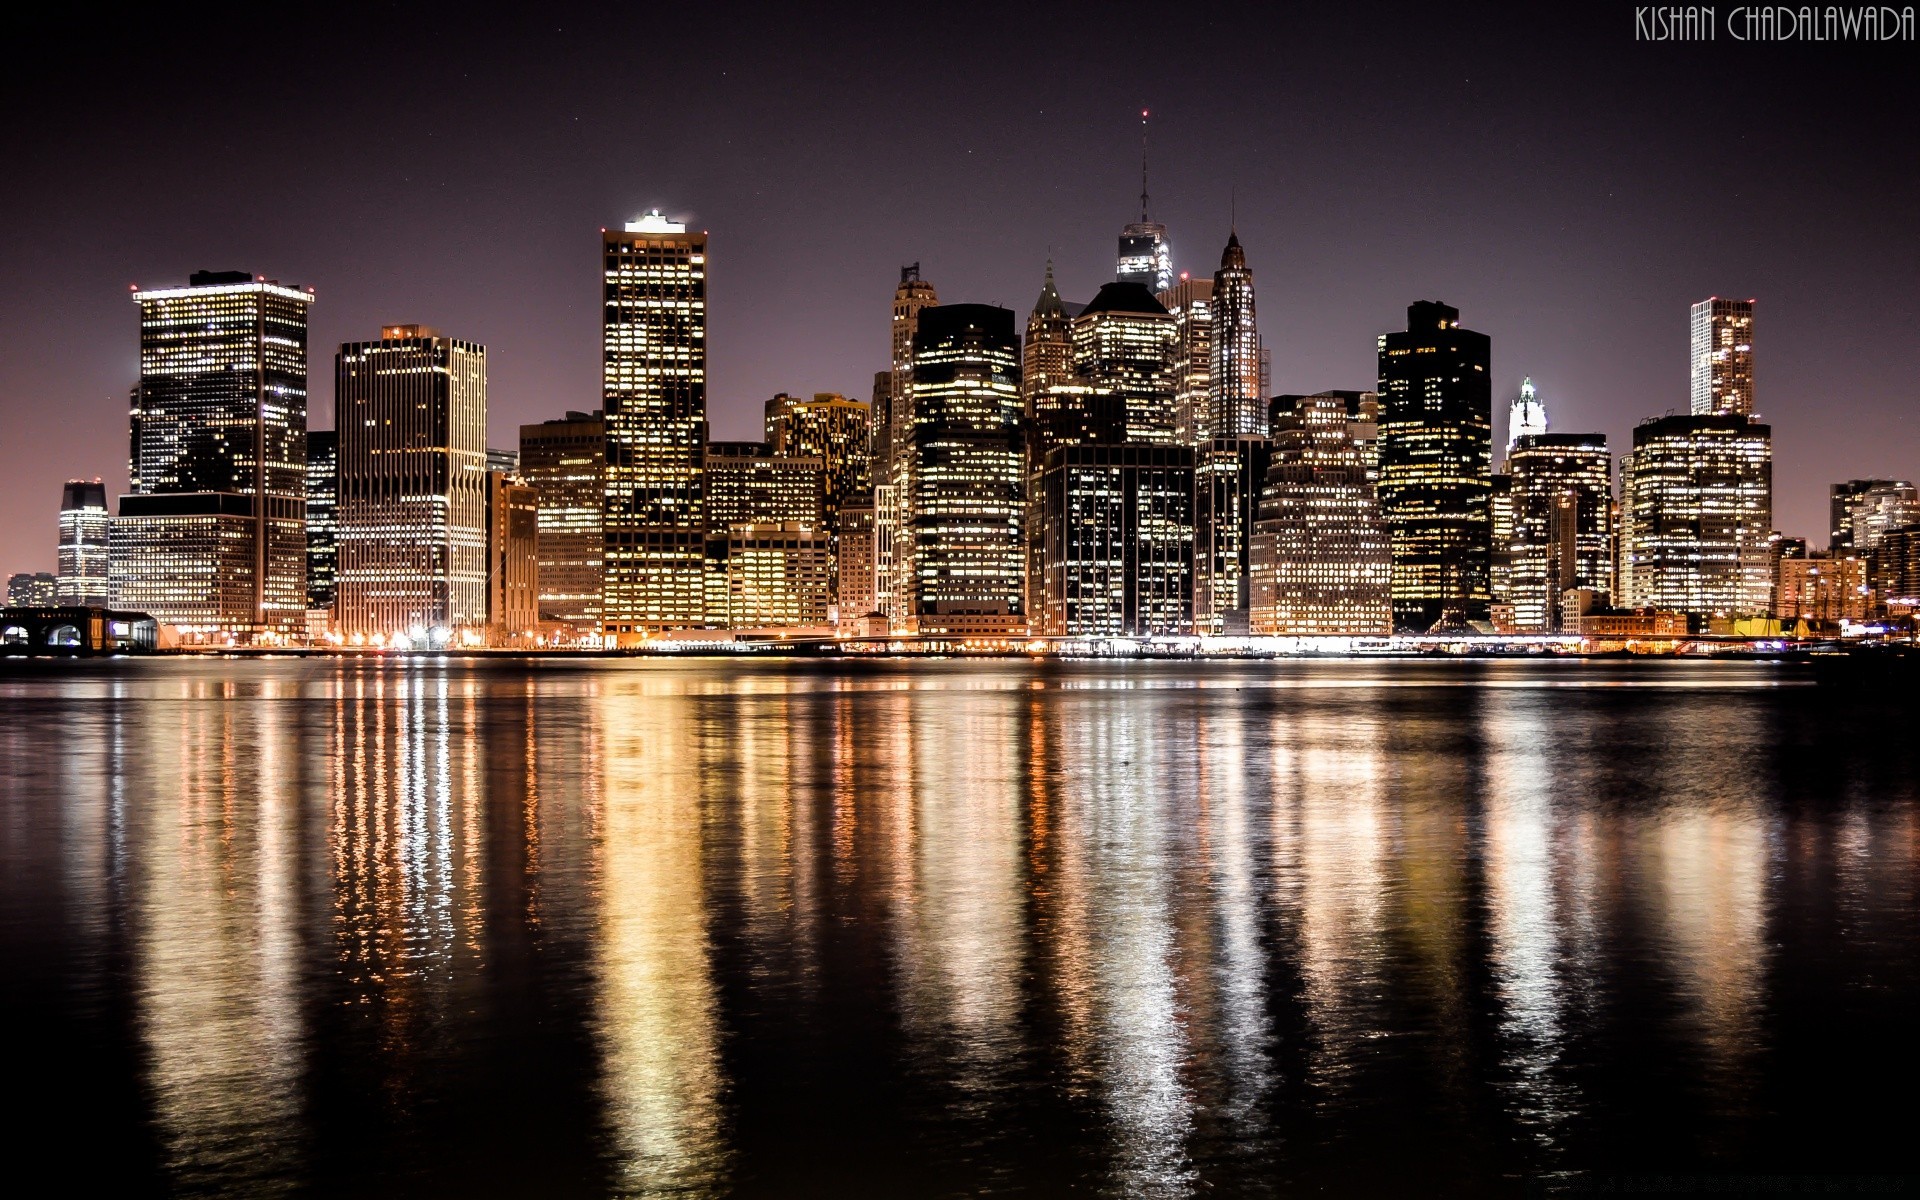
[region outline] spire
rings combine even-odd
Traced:
[[[1140,198],[1141,202],[1141,223],[1147,223],[1149,219],[1148,212],[1147,160],[1148,142],[1147,124],[1149,113],[1148,109],[1143,109],[1141,115],[1142,141],[1142,190]]]
[[[1244,252],[1237,238],[1237,232],[1230,231],[1229,239],[1223,250],[1221,265],[1221,270],[1237,270],[1244,271],[1247,265]]]
[[[1042,291],[1034,307],[1034,314],[1038,316],[1055,316],[1064,317],[1067,311],[1055,285],[1052,261],[1049,257]]]
[[[1510,457],[1520,437],[1547,433],[1549,429],[1548,417],[1543,403],[1538,400],[1535,388],[1529,377],[1523,379],[1519,394],[1512,402],[1510,409],[1507,450]]]

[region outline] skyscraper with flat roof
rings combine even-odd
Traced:
[[[908,443],[914,423],[913,346],[921,312],[939,303],[935,286],[921,277],[919,262],[902,268],[891,306],[890,333],[891,352],[884,461],[875,453],[875,592],[877,609],[898,620],[909,615],[912,572],[912,498],[907,479],[909,467]]]
[[[1754,397],[1753,332],[1754,300],[1739,301],[1713,297],[1692,305],[1690,351],[1691,414],[1695,415],[1752,414],[1755,410]]]
[[[307,606],[309,610],[333,610],[337,564],[338,441],[337,431],[309,431],[307,441]]]
[[[707,427],[707,237],[655,212],[603,233],[603,388],[606,431],[602,625],[615,641],[632,642],[654,632],[703,625],[706,614],[706,526],[702,469]]]
[[[307,316],[312,293],[247,273],[200,271],[182,287],[139,290],[141,376],[129,408],[133,490],[123,498],[110,530],[111,589],[114,605],[149,613],[190,637],[296,631],[304,626],[306,603],[305,471],[307,400]]]
[[[1768,611],[1774,584],[1768,542],[1772,530],[1771,428],[1736,413],[1668,416],[1642,422],[1633,432],[1633,447],[1622,465],[1623,585],[1627,606],[1670,609],[1701,619],[1758,616]]]
[[[72,480],[65,483],[58,523],[58,599],[63,606],[106,606],[109,596],[109,551],[110,517],[103,484],[97,479],[92,481]]]
[[[457,630],[489,624],[489,507],[486,349],[477,343],[451,338],[422,325],[390,325],[374,340],[343,344],[337,354],[335,402],[338,448],[336,618],[339,631],[349,637],[449,637]]]
[[[1610,594],[1612,529],[1612,461],[1604,434],[1523,434],[1508,457],[1513,528],[1508,599],[1513,605],[1516,626],[1521,632],[1546,633],[1566,631],[1574,614],[1563,610],[1563,594],[1575,588]]]
[[[569,411],[561,418],[519,427],[520,476],[536,493],[538,534],[536,552],[539,620],[569,623],[578,634],[598,634],[601,627],[601,597],[604,539],[602,519],[605,488],[606,425],[601,412]]]
[[[1491,389],[1489,337],[1461,327],[1458,310],[1439,302],[1417,302],[1409,307],[1407,330],[1379,336],[1379,504],[1392,544],[1395,623],[1418,632],[1439,623],[1483,618],[1490,602]]]
[[[1195,445],[1211,437],[1208,419],[1213,327],[1212,304],[1214,281],[1191,279],[1184,274],[1174,286],[1156,297],[1175,319],[1176,331],[1173,355],[1174,401],[1174,441],[1184,445]],[[1263,412],[1260,423],[1264,429],[1267,421]]]

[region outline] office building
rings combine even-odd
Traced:
[[[487,619],[489,640],[496,644],[525,645],[535,639],[540,618],[538,572],[539,515],[537,489],[509,472],[491,471],[487,473]]]
[[[892,303],[890,326],[891,367],[888,385],[889,409],[884,472],[874,475],[876,520],[876,607],[902,623],[909,616],[911,581],[913,574],[908,442],[914,426],[913,347],[921,312],[939,304],[935,286],[921,277],[919,262],[902,268]]]
[[[1860,492],[1850,511],[1852,525],[1849,546],[1855,553],[1864,554],[1874,549],[1884,534],[1892,530],[1920,523],[1920,494],[1909,481],[1879,481]]]
[[[1510,606],[1514,551],[1515,518],[1512,475],[1504,473],[1495,473],[1490,477],[1489,510],[1489,595],[1493,604]]]
[[[1611,571],[1612,462],[1604,434],[1524,434],[1512,447],[1508,459],[1512,516],[1511,575],[1506,601],[1513,606],[1516,630],[1529,633],[1566,632],[1577,614],[1563,606],[1564,593],[1582,588],[1593,592],[1600,608],[1610,603]]]
[[[1043,403],[1040,399],[1051,389],[1075,384],[1071,331],[1071,316],[1056,287],[1052,263],[1049,259],[1041,292],[1029,316],[1022,346],[1022,394],[1024,410],[1030,418]]]
[[[238,271],[193,273],[186,286],[134,291],[141,319],[141,376],[130,406],[131,490],[109,528],[111,590],[115,607],[147,612],[192,640],[221,635],[288,634],[304,628],[306,607],[305,446],[307,407],[307,315],[312,293]]]
[[[1859,558],[1816,551],[1796,556],[1782,557],[1777,566],[1775,616],[1785,622],[1807,620],[1831,623],[1843,621],[1865,621],[1872,607],[1872,591],[1869,586],[1867,561]]]
[[[335,404],[339,462],[338,470],[336,624],[343,637],[387,641],[398,635],[416,643],[424,636],[443,642],[462,629],[481,629],[489,624],[487,397],[486,349],[477,343],[448,337],[420,324],[383,326],[380,339],[343,344],[336,357]]]
[[[1073,320],[1072,331],[1075,371],[1082,385],[1123,398],[1128,442],[1172,442],[1174,435],[1176,321],[1151,293],[1136,283],[1117,282],[1103,286],[1089,305]]]
[[[1530,378],[1523,379],[1519,392],[1510,405],[1505,456],[1510,459],[1518,440],[1523,437],[1541,435],[1549,432],[1549,420],[1544,404],[1537,396],[1537,391]]]
[[[955,304],[921,310],[912,346],[911,423],[903,448],[907,523],[903,527],[911,570],[906,597],[909,617],[918,632],[936,634],[1006,634],[1025,630],[1023,525],[1026,445],[1022,429],[1019,341],[1012,311],[987,305]]]
[[[1264,436],[1215,437],[1195,450],[1193,631],[1206,635],[1245,636],[1250,628],[1252,535],[1269,466],[1269,444]]]
[[[307,605],[309,612],[330,614],[322,624],[329,624],[335,601],[337,562],[338,439],[336,431],[310,431],[307,436],[306,489]]]
[[[1690,382],[1692,415],[1751,415],[1755,412],[1752,332],[1754,300],[1738,301],[1714,297],[1691,306]]]
[[[97,479],[92,481],[70,480],[64,485],[62,503],[58,519],[58,582],[56,592],[60,605],[106,607],[109,601],[109,555],[110,517],[103,484]]]
[[[1661,417],[1641,423],[1633,432],[1633,448],[1622,467],[1622,583],[1626,605],[1677,611],[1699,619],[1759,616],[1767,610],[1772,589],[1767,542],[1772,529],[1771,429],[1737,412],[1721,415]]]
[[[1275,413],[1269,465],[1254,529],[1250,567],[1250,628],[1254,635],[1384,635],[1393,631],[1390,542],[1380,516],[1365,446],[1371,431],[1367,393],[1325,392],[1296,397],[1292,412]]]
[[[602,411],[570,411],[559,419],[519,426],[520,478],[535,492],[538,524],[536,576],[539,592],[537,604],[539,621],[569,624],[578,635],[599,635],[602,626],[601,597],[604,554],[603,504],[605,495],[606,427]]]
[[[1339,400],[1345,413],[1346,433],[1360,454],[1367,470],[1369,483],[1377,485],[1379,464],[1378,447],[1379,395],[1375,391],[1328,390],[1313,394],[1314,399],[1330,398]],[[1274,429],[1297,415],[1301,401],[1310,397],[1300,394],[1283,394],[1272,397],[1268,403],[1268,429]]]
[[[794,523],[819,531],[825,528],[824,461],[818,457],[784,457],[775,454],[766,442],[710,442],[707,449],[706,513],[711,537],[721,537],[737,524]]]
[[[706,613],[706,518],[703,501],[703,455],[706,442],[707,330],[707,237],[655,212],[603,233],[603,406],[606,435],[602,610],[603,632],[617,643],[631,643],[655,632],[703,625]]]
[[[1047,452],[1037,482],[1041,553],[1037,595],[1036,632],[1052,636],[1093,637],[1179,635],[1192,633],[1194,458],[1192,448],[1168,445],[1065,445]]]
[[[1920,524],[1886,532],[1867,557],[1868,585],[1872,592],[1874,605],[1896,615],[1911,615],[1920,609]]]
[[[1454,625],[1486,616],[1490,601],[1491,429],[1490,339],[1460,326],[1458,311],[1439,302],[1418,302],[1408,307],[1408,330],[1379,337],[1379,502],[1393,554],[1393,603],[1397,625],[1417,631],[1441,624]]]
[[[1253,278],[1236,233],[1231,233],[1211,288],[1211,361],[1207,414],[1200,432],[1206,439],[1266,436],[1267,422],[1261,380],[1261,346],[1257,330]]]
[[[830,570],[831,550],[827,533],[815,527],[789,522],[735,524],[727,533],[724,562],[725,592],[723,623],[729,629],[753,629],[786,626],[820,626],[828,623],[831,600]]]
[[[1214,281],[1193,279],[1183,274],[1177,284],[1156,297],[1174,318],[1176,332],[1172,359],[1174,388],[1174,440],[1181,445],[1195,445],[1212,437],[1208,421],[1212,364],[1212,301]],[[1262,433],[1266,424],[1262,416]]]
[[[1907,481],[1887,479],[1855,479],[1830,486],[1830,523],[1829,548],[1836,554],[1857,549],[1853,543],[1855,516],[1868,492],[1879,487],[1909,485]]]
[[[837,619],[843,626],[874,613],[874,508],[869,498],[863,498],[857,503],[847,503],[841,509],[834,549],[835,584],[834,599]]]
[[[8,579],[7,606],[17,608],[55,607],[60,604],[58,593],[58,579],[55,574],[47,572],[23,572],[10,575]]]
[[[828,531],[837,528],[839,511],[847,502],[870,491],[868,450],[870,405],[833,393],[816,393],[806,400],[780,393],[765,403],[765,427],[767,443],[773,456],[790,459],[810,459],[821,463],[823,522]]]

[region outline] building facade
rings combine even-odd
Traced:
[[[307,602],[308,611],[331,614],[335,604],[337,563],[338,451],[338,437],[336,431],[309,431],[307,438],[306,489]]]
[[[1863,490],[1852,507],[1852,524],[1849,547],[1857,553],[1864,554],[1874,549],[1885,534],[1893,530],[1920,523],[1920,492],[1908,481],[1881,481]]]
[[[1610,603],[1611,573],[1612,460],[1603,434],[1525,434],[1513,445],[1508,461],[1512,513],[1511,572],[1507,601],[1513,605],[1516,630],[1527,633],[1568,632],[1574,613],[1563,606],[1563,594],[1576,588],[1597,592],[1600,608]]]
[[[131,488],[110,528],[110,587],[116,607],[146,612],[188,635],[292,633],[304,628],[306,607],[305,454],[307,403],[307,315],[312,293],[240,272],[197,272],[186,286],[133,292],[140,311],[140,378],[130,405]]]
[[[1506,457],[1511,458],[1519,438],[1549,433],[1549,418],[1543,402],[1539,400],[1536,389],[1530,378],[1524,378],[1517,396],[1510,403],[1506,447]]]
[[[1049,390],[1075,384],[1070,314],[1056,287],[1052,264],[1049,259],[1042,290],[1029,316],[1022,346],[1022,395],[1024,409],[1030,419]]]
[[[1461,327],[1457,310],[1438,302],[1417,302],[1409,307],[1407,331],[1382,335],[1379,340],[1379,505],[1390,536],[1393,559],[1393,604],[1397,624],[1414,630],[1483,617],[1490,605],[1491,443],[1490,338]]]
[[[1231,233],[1211,288],[1211,363],[1209,375],[1207,416],[1198,432],[1207,439],[1267,436],[1267,421],[1261,377],[1261,344],[1257,328],[1253,277],[1236,233]]]
[[[1168,444],[1174,439],[1175,357],[1178,330],[1175,319],[1148,290],[1136,283],[1118,282],[1103,286],[1089,305],[1074,319],[1072,332],[1075,369],[1081,385],[1120,397],[1125,410],[1127,441]]]
[[[508,472],[492,471],[487,474],[488,639],[496,645],[526,645],[535,639],[540,619],[538,569],[539,513],[537,489]]]
[[[908,444],[914,427],[913,348],[921,312],[939,304],[936,287],[921,277],[919,262],[902,268],[891,306],[889,404],[884,471],[874,474],[876,522],[876,608],[902,623],[909,617],[911,581],[913,574]]]
[[[1805,556],[1781,558],[1777,568],[1775,616],[1784,621],[1810,620],[1831,623],[1843,621],[1863,621],[1869,616],[1872,605],[1872,590],[1869,585],[1867,563],[1864,559],[1848,556],[1836,557],[1828,553],[1814,552]]]
[[[1193,280],[1184,274],[1174,287],[1156,296],[1175,320],[1175,339],[1173,352],[1174,410],[1174,441],[1183,445],[1196,445],[1212,436],[1208,421],[1211,387],[1213,318],[1212,314],[1213,280]]]
[[[417,642],[424,633],[444,639],[461,629],[484,629],[488,619],[488,507],[486,350],[477,343],[446,337],[423,325],[384,326],[380,339],[343,344],[336,358],[335,403],[339,461],[337,528],[336,624],[342,636],[384,640],[399,635]]]
[[[110,594],[109,559],[110,520],[104,486],[100,481],[69,480],[63,487],[63,498],[58,520],[58,603],[64,606],[107,606]]]
[[[1753,330],[1754,300],[1740,301],[1713,297],[1692,306],[1690,316],[1690,386],[1691,414],[1696,416],[1737,414],[1749,416],[1754,413]]]
[[[7,589],[7,606],[18,608],[47,608],[59,605],[58,590],[58,576],[49,572],[22,572],[9,575]]]
[[[1293,411],[1275,416],[1269,464],[1254,530],[1250,563],[1250,631],[1256,635],[1384,635],[1393,631],[1390,543],[1380,515],[1365,448],[1370,423],[1359,419],[1358,393],[1324,393],[1297,397]]]
[[[1856,514],[1866,495],[1876,487],[1910,485],[1907,481],[1884,479],[1856,479],[1830,485],[1830,530],[1829,547],[1835,554],[1855,550],[1853,539]]]
[[[605,543],[603,523],[607,437],[603,412],[574,410],[555,420],[519,426],[520,478],[534,490],[537,507],[537,544],[538,620],[568,624],[578,634],[599,635],[602,625],[601,596]]]
[[[603,408],[606,431],[601,614],[603,632],[614,641],[630,643],[656,632],[703,625],[706,614],[706,519],[704,511],[703,458],[707,429],[707,237],[655,212],[603,233]]]
[[[709,442],[706,455],[707,493],[706,511],[709,537],[723,537],[735,525],[763,523],[796,523],[818,531],[825,528],[825,472],[823,460],[817,457],[786,457],[775,454],[767,442]]]
[[[1182,635],[1193,632],[1193,451],[1186,446],[1125,444],[1061,446],[1046,454],[1036,485],[1041,548],[1035,631],[1050,636],[1095,637]]]
[[[845,504],[841,509],[834,556],[836,588],[834,597],[837,619],[845,625],[875,612],[873,559],[874,551],[874,508],[870,499],[862,498],[859,502]]]
[[[1771,428],[1732,412],[1724,415],[1670,416],[1643,422],[1634,430],[1633,447],[1622,466],[1622,583],[1626,605],[1681,612],[1697,618],[1734,618],[1765,614],[1772,588],[1767,541],[1772,530]]]
[[[1006,634],[1025,630],[1023,525],[1026,446],[1022,426],[1020,348],[1012,311],[992,306],[959,303],[921,310],[912,346],[911,425],[904,449],[907,524],[903,525],[912,571],[907,597],[909,617],[919,632],[941,634]]]
[[[1250,629],[1252,536],[1269,467],[1269,443],[1263,435],[1217,436],[1195,450],[1195,463],[1193,616],[1195,632],[1206,635],[1245,636]]]
[[[831,549],[827,534],[818,528],[789,522],[735,524],[728,532],[724,572],[726,584],[724,623],[726,628],[747,629],[789,626],[823,626],[828,622],[831,599],[830,569]]]

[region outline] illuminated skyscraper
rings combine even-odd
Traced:
[[[864,497],[857,502],[843,505],[836,537],[834,562],[838,582],[834,597],[839,620],[845,624],[864,618],[874,611],[873,572],[874,510],[870,498]]]
[[[60,604],[68,606],[107,606],[109,598],[109,552],[110,518],[103,484],[98,480],[90,481],[72,480],[65,483],[58,523],[58,578],[57,595]]]
[[[1118,282],[1138,284],[1152,294],[1168,290],[1173,284],[1171,254],[1165,225],[1150,220],[1147,180],[1147,112],[1143,110],[1141,116],[1141,159],[1142,191],[1140,197],[1140,220],[1124,227],[1119,239],[1116,278]]]
[[[1024,631],[1024,498],[1026,445],[1022,429],[1019,341],[1012,311],[987,305],[960,304],[932,307],[920,312],[912,346],[911,423],[903,454],[912,573],[907,599],[914,627],[922,633],[997,634]]]
[[[1197,432],[1196,441],[1267,435],[1261,380],[1260,341],[1257,330],[1253,279],[1236,234],[1230,234],[1211,288],[1211,363],[1206,417]]]
[[[519,427],[520,477],[534,490],[537,501],[538,538],[536,551],[539,619],[569,623],[579,634],[598,634],[601,629],[601,593],[603,572],[606,429],[603,413],[568,411],[563,418]]]
[[[602,622],[605,632],[618,642],[631,642],[651,632],[703,625],[706,614],[706,545],[702,461],[706,441],[707,295],[707,239],[655,212],[603,234],[603,387],[606,434]]]
[[[1146,289],[1136,283],[1118,282],[1103,286],[1092,302],[1073,320],[1072,333],[1075,370],[1082,385],[1121,397],[1125,413],[1127,440],[1138,442],[1172,442],[1174,435],[1175,355],[1178,330],[1175,319]]]
[[[1623,560],[1621,581],[1627,606],[1664,608],[1701,618],[1757,616],[1767,612],[1772,586],[1767,540],[1772,529],[1770,427],[1750,421],[1743,413],[1655,418],[1638,425],[1622,473]]]
[[[305,448],[307,405],[307,310],[313,295],[241,272],[196,272],[186,286],[134,292],[141,315],[141,378],[131,410],[134,492],[124,497],[110,531],[112,590],[115,606],[146,612],[190,635],[296,630],[304,626],[306,605]]]
[[[1691,306],[1690,386],[1692,415],[1752,414],[1754,410],[1754,383],[1752,333],[1754,300],[1738,301],[1714,297]]]
[[[1372,394],[1329,392],[1295,398],[1292,412],[1275,411],[1269,465],[1253,535],[1250,569],[1251,632],[1257,635],[1387,634],[1393,630],[1390,596],[1391,560],[1387,531],[1381,522],[1364,444],[1371,425],[1356,397]]]
[[[1852,509],[1852,524],[1850,544],[1855,553],[1864,554],[1874,549],[1885,534],[1893,530],[1920,523],[1920,494],[1909,481],[1880,481],[1862,491]]]
[[[1379,336],[1379,504],[1390,536],[1393,555],[1393,601],[1396,624],[1417,630],[1484,616],[1490,600],[1491,389],[1489,337],[1460,327],[1458,311],[1439,302],[1417,302],[1408,308],[1408,330]]]
[[[1037,409],[1036,398],[1051,388],[1074,384],[1070,314],[1055,285],[1052,263],[1049,259],[1041,292],[1028,319],[1022,349],[1022,391],[1025,411],[1030,418]]]
[[[724,614],[716,614],[715,623],[731,628],[759,628],[802,625],[825,625],[831,602],[829,541],[823,530],[802,524],[774,522],[733,525],[726,536]]]
[[[1506,451],[1508,459],[1513,454],[1515,445],[1521,437],[1544,434],[1549,430],[1548,418],[1544,405],[1537,397],[1536,389],[1529,378],[1525,378],[1517,395],[1510,405]]]
[[[907,484],[908,458],[907,445],[913,426],[913,344],[921,311],[939,304],[934,285],[922,279],[918,262],[903,268],[892,303],[890,329],[891,360],[884,460],[877,453],[874,469],[876,534],[875,539],[876,607],[897,620],[908,616],[908,596],[912,574],[911,498]]]
[[[1176,330],[1173,354],[1174,404],[1174,439],[1178,444],[1191,445],[1207,440],[1213,329],[1212,302],[1214,283],[1210,280],[1194,280],[1183,275],[1176,285],[1156,297],[1175,319]]]
[[[710,442],[706,452],[707,472],[706,510],[710,537],[721,538],[735,525],[793,523],[815,530],[825,529],[825,463],[818,457],[788,457],[776,455],[766,442]]]
[[[1495,473],[1490,477],[1489,512],[1490,553],[1489,558],[1490,600],[1496,604],[1505,603],[1511,600],[1512,574],[1515,527],[1513,480],[1511,474]]]
[[[309,430],[307,438],[307,461],[306,466],[307,606],[309,610],[332,611],[335,601],[337,558],[338,440],[336,432]]]
[[[1511,581],[1507,599],[1513,604],[1516,628],[1524,633],[1567,632],[1574,614],[1562,610],[1563,594],[1572,589],[1590,589],[1606,595],[1611,587],[1612,460],[1603,434],[1524,434],[1509,453],[1513,523]]]
[[[871,483],[869,473],[870,405],[833,393],[815,393],[809,400],[780,394],[767,401],[765,413],[766,436],[773,453],[778,457],[811,459],[820,462],[823,475],[821,524],[831,549],[831,592],[837,598],[840,584],[840,534],[842,510],[851,503],[870,504]],[[870,579],[857,589],[864,595],[871,587]],[[870,548],[862,553],[870,572]]]
[[[1269,466],[1269,446],[1265,436],[1216,437],[1196,449],[1195,466],[1193,615],[1195,632],[1210,635],[1245,636],[1249,628],[1252,535]]]
[[[538,550],[539,530],[538,495],[533,487],[513,474],[491,470],[487,475],[487,618],[489,640],[495,644],[524,645],[535,633],[539,618]]]
[[[1855,519],[1868,494],[1876,488],[1887,486],[1912,486],[1906,481],[1887,479],[1856,479],[1832,485],[1830,489],[1830,548],[1836,553],[1860,550],[1854,543]]]
[[[1038,577],[1033,590],[1039,610],[1033,616],[1037,633],[1078,637],[1180,635],[1193,632],[1193,450],[1178,445],[1063,445],[1047,452],[1037,479],[1035,510],[1041,525]]]
[[[335,402],[339,460],[336,608],[338,630],[347,636],[444,640],[461,628],[481,629],[489,623],[487,392],[486,350],[477,343],[449,338],[421,325],[384,326],[379,340],[343,344],[336,358]]]

